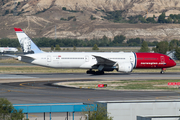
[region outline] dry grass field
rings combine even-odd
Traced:
[[[168,82],[180,82],[180,80],[119,80],[117,81],[89,81],[73,82],[66,82],[56,83],[59,85],[74,87],[81,88],[89,88],[93,89],[116,90],[126,91],[131,90],[145,91],[150,90],[150,91],[154,90],[158,91],[169,90],[179,90],[179,86],[175,85],[176,86],[168,86]],[[107,84],[107,87],[102,88],[98,88],[98,84]]]
[[[132,52],[130,51],[135,52],[139,52],[137,51],[141,48],[139,47],[99,47],[99,50],[97,51],[92,50],[92,47],[76,47],[76,50],[73,50],[73,47],[61,47],[60,53],[61,52],[118,52],[122,51],[127,52]],[[51,48],[49,47],[41,47],[40,49],[44,51],[51,51]],[[152,49],[152,47],[148,47],[151,49]],[[54,52],[56,52],[55,50]]]

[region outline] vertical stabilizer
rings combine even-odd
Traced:
[[[42,53],[43,51],[40,50],[36,45],[35,43],[34,45],[34,42],[20,29],[22,28],[14,28],[15,31],[17,36],[22,49],[25,55],[26,54],[33,54],[34,52],[34,54],[38,53]]]

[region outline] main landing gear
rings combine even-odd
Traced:
[[[161,72],[159,73],[163,74],[166,69],[167,68],[162,68]]]
[[[91,69],[86,72],[87,74],[100,75],[104,74],[104,71],[94,71]]]

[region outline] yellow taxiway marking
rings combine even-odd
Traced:
[[[173,98],[180,99],[180,96],[162,96],[160,97],[156,97],[156,99],[172,99]]]
[[[33,84],[31,83],[36,83],[38,82],[29,82],[27,83],[28,82],[19,84],[20,86],[32,88],[41,89],[60,89],[58,87],[54,88],[41,87],[37,87],[33,86]],[[39,81],[39,83],[40,83],[40,82]],[[31,85],[32,85],[32,86],[31,87]]]

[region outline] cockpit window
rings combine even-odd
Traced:
[[[172,58],[169,58],[169,60],[172,60]]]

